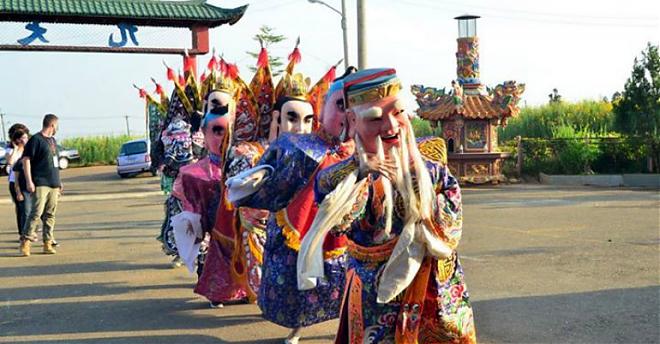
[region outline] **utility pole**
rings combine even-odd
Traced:
[[[5,124],[4,117],[4,113],[0,112],[0,121],[2,125],[2,131],[3,141],[6,142],[7,140],[6,135]]]
[[[345,69],[348,69],[349,65],[348,46],[348,36],[347,31],[346,14],[346,10],[345,1],[347,0],[342,0],[341,3],[341,15],[342,13],[341,21],[341,25],[343,33],[344,58],[344,63]]]
[[[129,116],[127,115],[125,115],[126,125],[127,135],[130,136],[129,118]]]
[[[321,0],[309,0],[307,1],[313,4],[319,4],[325,6],[333,11],[338,14],[341,18],[341,26],[343,33],[344,58],[344,64],[346,70],[350,64],[348,56],[348,42],[347,25],[345,0],[342,0],[341,3],[342,6],[340,11],[328,4]]]
[[[357,0],[357,22],[358,44],[358,69],[362,70],[367,67],[367,45],[366,30],[366,17],[365,4],[366,0]]]

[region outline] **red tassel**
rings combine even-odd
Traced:
[[[160,95],[164,94],[163,93],[163,89],[161,85],[157,83],[156,84],[156,88],[155,92]]]
[[[226,76],[227,72],[228,65],[224,59],[225,58],[221,58],[220,63],[220,71],[222,75],[222,76]]]
[[[218,62],[215,56],[213,56],[208,63],[207,68],[212,71],[213,70],[217,69],[218,65]]]
[[[288,59],[290,62],[299,63],[301,60],[301,55],[300,51],[298,47],[296,47],[293,51],[288,57]]]
[[[146,90],[145,90],[142,88],[140,88],[139,91],[139,97],[144,99],[145,97],[146,99],[147,94]]]
[[[167,70],[167,79],[170,81],[175,81],[175,77],[176,78],[174,70],[168,67]]]
[[[201,76],[200,78],[200,82],[202,83],[206,80],[207,76],[205,71]]]
[[[329,71],[324,75],[323,80],[325,82],[330,83],[335,79],[336,73],[336,67],[334,66],[332,67],[331,67]]]
[[[237,79],[239,72],[238,68],[236,64],[228,64],[227,67],[227,75],[230,79],[235,80]]]
[[[179,75],[179,83],[180,85],[184,85],[186,84],[186,80],[184,75]]]
[[[185,56],[184,59],[184,73],[187,72],[192,72],[190,73],[194,72],[192,71],[194,63],[194,57],[189,56]]]
[[[257,67],[262,68],[264,67],[269,63],[268,54],[265,48],[261,48],[261,50],[259,54],[257,63]]]

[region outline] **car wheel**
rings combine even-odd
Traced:
[[[119,174],[120,178],[127,178],[128,176],[128,174],[120,173]]]
[[[67,158],[63,157],[62,157],[60,158],[59,159],[59,168],[62,170],[67,169],[69,165],[69,160]]]

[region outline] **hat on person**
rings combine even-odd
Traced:
[[[378,68],[374,69],[367,69],[359,71],[348,76],[344,80],[344,88],[345,98],[347,102],[347,107],[351,107],[380,100],[389,96],[397,95],[401,88],[401,83],[396,74],[396,70],[392,68]]]

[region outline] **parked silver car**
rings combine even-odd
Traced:
[[[68,168],[71,161],[76,161],[80,159],[79,153],[77,149],[69,149],[59,145],[57,147],[58,151],[59,163],[59,168],[62,170]],[[0,142],[0,174],[7,174],[7,164],[5,156],[7,150],[10,144],[6,142]]]
[[[143,172],[150,172],[154,177],[158,172],[152,168],[151,159],[149,153],[149,142],[145,139],[139,139],[124,143],[121,148],[117,160],[117,172],[120,177],[123,178],[136,175]]]
[[[58,145],[59,168],[64,169],[68,168],[70,160],[71,161],[75,161],[80,159],[80,157],[79,153],[77,149],[69,149],[64,147],[60,145]]]
[[[6,153],[6,148],[8,147],[8,143],[0,141],[0,175],[4,175],[8,173],[7,168],[7,162],[5,157]]]

